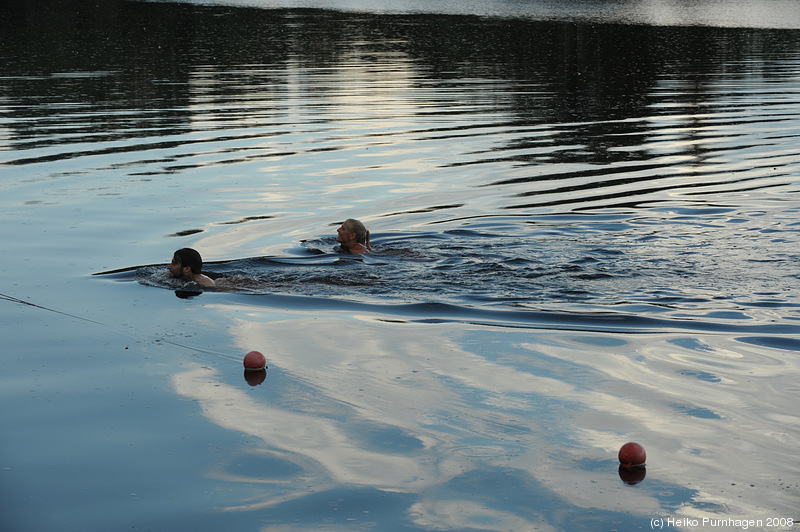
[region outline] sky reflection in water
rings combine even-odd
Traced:
[[[176,391],[199,401],[205,415],[221,426],[263,440],[267,446],[258,452],[303,470],[299,486],[265,472],[248,481],[270,484],[263,499],[244,502],[245,508],[285,508],[291,501],[342,485],[418,494],[408,512],[415,525],[466,529],[478,522],[491,523],[490,529],[530,528],[535,525],[589,530],[598,524],[586,515],[565,519],[562,513],[591,507],[602,518],[622,519],[620,512],[641,518],[661,514],[698,518],[724,513],[724,497],[746,497],[736,508],[744,515],[758,515],[766,501],[759,501],[749,483],[758,482],[776,497],[769,504],[791,504],[792,492],[781,492],[778,480],[765,475],[766,457],[741,464],[741,454],[778,452],[793,440],[788,432],[775,431],[775,419],[759,413],[774,412],[785,422],[792,419],[776,395],[762,394],[760,381],[791,388],[791,364],[718,336],[699,336],[692,339],[661,333],[625,337],[579,333],[490,330],[477,326],[399,325],[383,323],[380,316],[354,316],[355,322],[339,318],[260,319],[255,307],[231,329],[242,351],[253,345],[269,345],[271,362],[278,370],[265,385],[280,387],[259,399],[235,384],[227,384],[212,367],[198,367],[174,376]],[[608,479],[621,436],[648,442],[650,485],[640,492]],[[530,498],[521,510],[506,490],[520,490]],[[317,334],[327,338],[325,349],[319,349]],[[219,310],[229,314],[243,309],[239,305]]]

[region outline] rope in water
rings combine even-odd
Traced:
[[[0,298],[8,301],[22,304],[63,315],[71,317],[77,319],[100,325],[107,325],[87,318],[86,318],[40,305],[11,296],[6,294],[0,293]]]
[[[102,326],[121,334],[141,339],[151,339],[147,336],[127,329],[116,328],[108,324],[66,312],[27,301],[0,292],[0,300],[3,300],[24,305],[58,314]],[[192,346],[166,339],[162,337],[155,341],[164,343],[190,350],[209,354],[237,361],[238,357],[228,354]]]

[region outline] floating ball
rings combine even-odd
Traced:
[[[644,448],[640,444],[633,442],[628,442],[621,447],[618,454],[620,464],[625,467],[629,467],[644,466],[646,459],[646,453]]]
[[[266,359],[264,355],[258,351],[250,351],[244,358],[243,362],[245,370],[251,371],[255,371],[262,370],[266,368]]]

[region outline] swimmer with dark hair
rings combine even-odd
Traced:
[[[199,284],[205,286],[214,286],[216,282],[202,273],[202,259],[200,253],[191,248],[183,248],[176,251],[173,256],[172,261],[168,266],[169,271],[172,277],[178,279]]]
[[[337,242],[339,242],[344,252],[352,254],[361,254],[366,253],[372,249],[369,243],[369,232],[361,221],[353,219],[347,219],[337,231]]]

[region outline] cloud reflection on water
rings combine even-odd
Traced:
[[[666,513],[691,517],[718,516],[721,508],[736,506],[742,517],[764,518],[763,509],[779,504],[789,507],[793,492],[777,493],[765,485],[788,473],[785,458],[793,452],[790,442],[797,438],[796,417],[771,391],[775,386],[792,386],[785,375],[797,374],[791,361],[714,336],[692,345],[671,343],[667,335],[622,336],[481,329],[465,325],[401,325],[376,322],[366,315],[345,320],[331,315],[274,321],[262,320],[255,309],[229,328],[243,352],[263,345],[272,372],[262,386],[288,391],[267,397],[226,382],[214,369],[196,368],[173,377],[177,392],[201,402],[204,414],[217,425],[263,439],[265,451],[302,468],[300,484],[273,482],[261,502],[243,505],[238,509],[271,506],[316,492],[349,485],[416,494],[416,502],[408,506],[408,516],[416,525],[434,528],[516,529],[559,525],[553,503],[642,518]],[[634,490],[617,477],[616,450],[629,439],[642,442],[648,449],[648,478]],[[528,508],[488,501],[514,484],[533,500]],[[486,477],[478,492],[465,492],[464,481],[472,476]],[[776,415],[764,418],[753,413],[769,411]],[[762,489],[747,489],[754,482]]]

